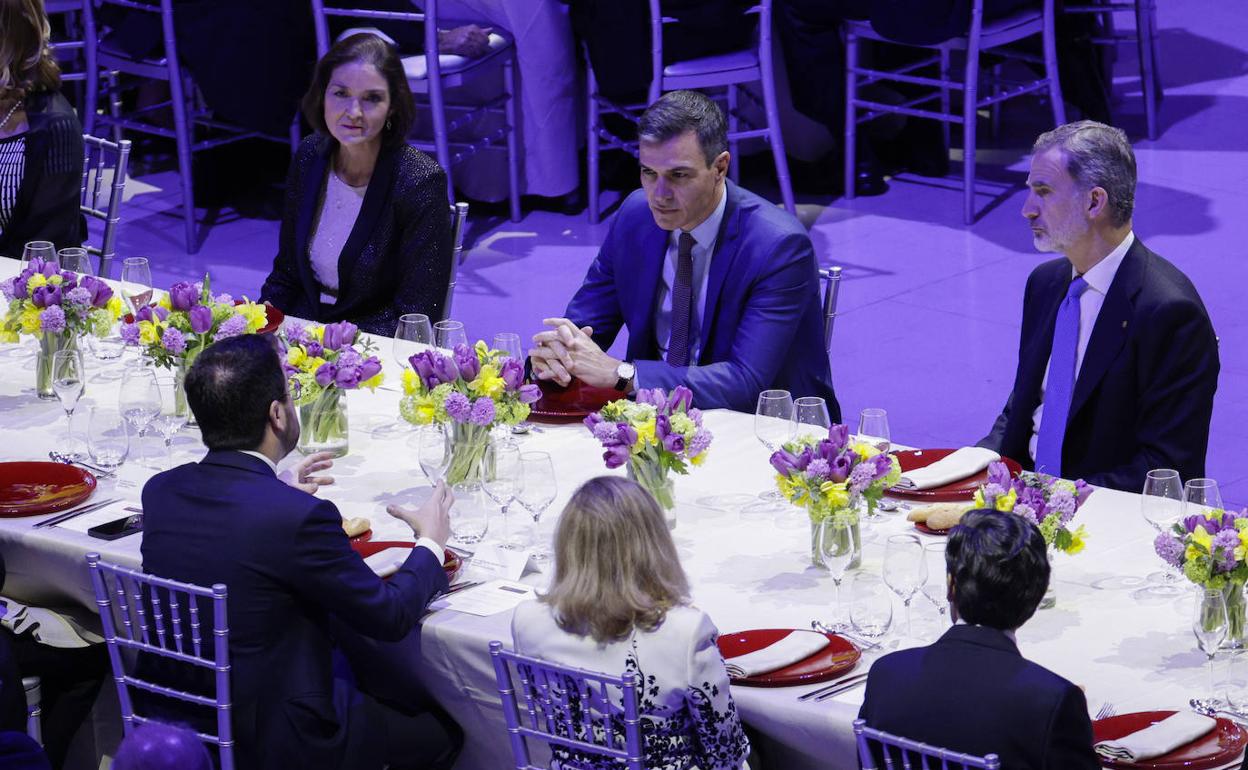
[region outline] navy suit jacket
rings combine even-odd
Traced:
[[[829,362],[824,343],[817,263],[811,241],[798,221],[774,205],[728,181],[726,185],[727,202],[709,269],[703,307],[700,355],[694,366],[674,367],[659,359],[654,320],[670,232],[657,227],[642,190],[635,191],[622,203],[598,255],[564,314],[579,326],[592,326],[594,339],[604,350],[611,345],[622,327],[629,329],[626,359],[635,363],[640,388],[687,386],[693,391],[695,407],[754,411],[758,394],[766,388],[784,388],[795,396],[820,396],[826,399],[832,422],[840,422],[840,409],[832,388]]]
[[[956,624],[931,646],[903,650],[882,657],[872,666],[859,716],[872,728],[941,747],[976,755],[999,754],[1002,767],[1012,770],[1099,770],[1100,765],[1094,753],[1091,724],[1083,691],[1070,682],[1021,656],[1015,643],[999,629]]]
[[[1209,316],[1193,284],[1173,265],[1148,249],[1137,238],[1120,265],[1100,310],[1076,382],[1062,449],[1062,476],[1106,487],[1138,493],[1149,469],[1176,468],[1184,479],[1204,476],[1212,407],[1220,365],[1216,340]],[[1038,266],[1027,280],[1017,372],[1013,390],[991,433],[979,443],[1030,466],[1029,451],[1033,413],[1041,400],[1041,387],[1048,365],[1057,310],[1072,279],[1071,264],[1064,257]]]
[[[145,531],[142,545],[143,567],[148,573],[206,586],[223,582],[227,587],[235,735],[242,768],[298,767],[339,768],[344,764],[346,729],[333,704],[332,644],[328,629],[330,613],[360,634],[389,642],[401,639],[415,627],[428,601],[448,584],[439,560],[425,548],[416,548],[394,576],[383,582],[350,547],[335,505],[282,483],[261,459],[233,451],[210,451],[200,463],[181,466],[153,477],[144,488]]]

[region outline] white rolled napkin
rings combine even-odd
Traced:
[[[777,670],[803,660],[825,648],[830,642],[826,635],[812,631],[794,630],[788,635],[766,647],[749,653],[731,658],[726,661],[726,667],[730,676],[738,678],[758,675]]]
[[[896,486],[908,490],[923,490],[941,486],[969,477],[983,470],[991,463],[1001,459],[997,452],[981,447],[962,447],[942,459],[922,468],[915,469],[904,474]]]
[[[1216,727],[1216,719],[1188,711],[1178,711],[1173,715],[1150,726],[1115,740],[1098,742],[1094,747],[1098,755],[1114,760],[1136,762],[1164,755],[1201,737]]]

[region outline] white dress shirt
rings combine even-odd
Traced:
[[[1129,231],[1121,243],[1104,258],[1083,275],[1087,287],[1080,297],[1080,315],[1076,357],[1075,376],[1077,380],[1088,344],[1107,293],[1126,254],[1134,242],[1135,238],[1133,231]],[[1033,429],[1029,444],[1029,453],[1034,462],[1039,429],[1042,419],[1049,365],[1046,361],[1045,373],[1041,387],[1040,402],[1033,414]],[[1072,265],[1072,279],[1079,274]]]
[[[710,261],[713,255],[726,205],[726,188],[721,186],[719,201],[712,213],[690,232],[696,242],[692,249],[693,270],[692,283],[691,320],[689,332],[690,350],[689,363],[694,366],[700,353],[701,331]],[[661,360],[666,358],[671,331],[672,293],[677,269],[679,237],[683,231],[678,229],[671,232],[662,272],[662,282],[658,288],[659,298],[655,320],[655,331]]]

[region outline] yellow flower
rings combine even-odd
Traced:
[[[1014,509],[1017,498],[1017,491],[1012,488],[1005,494],[1000,496],[996,499],[995,509],[1002,512],[1010,512]]]
[[[414,404],[413,415],[415,419],[415,424],[424,425],[432,423],[434,419],[436,411],[436,400],[430,394],[414,396]]]
[[[1197,525],[1191,534],[1191,538],[1193,542],[1203,547],[1208,551],[1212,551],[1212,542],[1213,538],[1211,534],[1207,531],[1203,525]]]
[[[973,499],[976,508],[983,508],[985,504],[982,487],[976,489]]]
[[[301,366],[302,371],[311,373],[315,373],[325,362],[325,359],[321,357],[305,357],[305,358]]]
[[[144,320],[139,322],[139,340],[142,345],[151,345],[156,343],[161,338],[158,331],[159,327],[156,323]]]
[[[115,321],[121,317],[124,309],[124,304],[122,300],[118,295],[114,294],[108,301],[105,308],[109,315],[110,320]]]
[[[21,312],[18,320],[21,328],[21,333],[34,334],[41,332],[41,327],[40,310],[32,305],[27,305]]]
[[[1225,511],[1219,508],[1214,508],[1204,512],[1203,516],[1208,521],[1221,521],[1224,515]]]
[[[315,338],[317,342],[323,344],[324,330],[324,325],[318,325],[307,328],[305,333],[309,336]]]
[[[1237,560],[1244,560],[1248,555],[1248,529],[1240,529],[1238,533],[1240,544],[1235,550],[1235,556]]]
[[[15,343],[19,342],[20,338],[19,334],[16,332],[8,330],[0,330],[0,343]]]
[[[402,384],[404,395],[413,396],[420,392],[422,383],[419,377],[413,369],[409,368],[404,368],[402,375]]]
[[[29,293],[33,295],[34,290],[47,284],[47,277],[40,273],[36,273],[29,278],[27,282],[27,288]]]
[[[638,438],[633,447],[634,452],[640,451],[648,445],[657,444],[656,433],[656,420],[652,418],[636,427]]]
[[[777,487],[783,496],[790,501],[794,498],[798,491],[798,486],[794,481],[784,474],[776,474],[776,481]]]
[[[54,286],[59,286],[63,284],[63,278],[59,273],[47,277],[47,284]]]
[[[692,465],[696,467],[700,466],[704,463],[706,458],[707,452],[703,452],[688,459]]]
[[[863,460],[869,459],[881,453],[877,448],[864,442],[855,442],[852,446],[852,450]]]
[[[247,333],[255,333],[267,323],[267,311],[265,307],[251,302],[247,302],[235,307],[235,311],[247,319]]]
[[[306,358],[306,353],[302,347],[296,345],[289,348],[287,355],[287,363],[292,366],[299,367]]]
[[[502,395],[505,389],[505,381],[498,374],[497,367],[485,363],[481,368],[477,378],[467,385],[470,390],[479,396],[483,396],[494,399]]]
[[[1082,525],[1075,530],[1071,532],[1071,543],[1065,552],[1072,555],[1079,553],[1085,548],[1085,537],[1086,533],[1085,529]]]
[[[849,489],[847,489],[844,481],[826,481],[819,486],[819,490],[828,501],[828,507],[835,511],[849,505]]]
[[[1185,551],[1185,561],[1191,561],[1197,559],[1202,555],[1200,550],[1193,544],[1189,544]]]
[[[490,350],[484,340],[478,340],[475,344],[473,349],[479,360],[483,360],[488,358]]]
[[[375,390],[382,382],[384,378],[384,373],[379,371],[376,375],[360,383],[360,387],[367,388],[370,390]]]
[[[156,305],[172,312],[172,307],[171,300],[168,294],[162,294],[157,300]]]

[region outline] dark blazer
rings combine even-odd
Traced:
[[[884,656],[872,666],[859,716],[872,728],[941,747],[982,756],[993,752],[999,755],[1002,767],[1011,770],[1100,770],[1093,748],[1092,729],[1083,692],[1069,681],[1022,657],[1015,643],[1000,630],[979,626],[955,625],[931,646],[903,650]]]
[[[321,290],[310,263],[309,252],[336,141],[316,134],[304,140],[291,164],[277,254],[272,269],[261,290],[261,298],[289,314],[324,323],[349,320],[371,334],[393,335],[399,315],[422,312],[435,321],[441,320],[451,271],[451,225],[445,173],[433,159],[409,146],[382,150],[354,226],[339,258],[339,300],[331,306],[320,303]]]
[[[1062,476],[1102,486],[1138,493],[1150,468],[1176,468],[1184,479],[1204,476],[1213,400],[1220,366],[1217,342],[1209,317],[1195,287],[1176,267],[1148,249],[1137,237],[1120,265],[1095,324],[1075,386],[1063,445]],[[1048,365],[1057,310],[1072,279],[1071,263],[1063,258],[1040,264],[1029,276],[1025,291],[1018,365],[1013,390],[991,433],[979,443],[1031,467],[1028,446],[1032,431],[1032,416],[1041,399],[1041,386]]]
[[[626,359],[636,364],[639,387],[668,389],[683,384],[693,390],[695,407],[754,411],[758,394],[768,388],[787,388],[795,396],[824,396],[833,422],[840,420],[840,410],[832,387],[829,362],[824,343],[817,263],[808,234],[791,215],[729,181],[726,188],[727,201],[709,270],[703,308],[700,355],[696,365],[676,368],[659,359],[654,324],[657,298],[670,232],[659,228],[649,210],[644,191],[637,190],[622,203],[598,255],[565,312],[578,326],[593,326],[595,340],[604,350],[610,346],[623,326],[629,331]]]
[[[153,477],[144,488],[145,531],[142,546],[144,571],[205,586],[227,584],[235,732],[242,768],[312,767],[337,769],[343,765],[347,730],[334,706],[329,614],[363,635],[386,641],[399,640],[415,627],[428,601],[448,584],[440,563],[426,548],[415,548],[396,574],[383,582],[350,547],[335,505],[283,484],[262,460],[239,452],[211,450],[201,462],[184,465]]]
[[[29,125],[26,139],[24,172],[8,226],[0,234],[0,255],[20,257],[25,243],[34,240],[49,240],[59,248],[80,246],[86,238],[85,220],[80,212],[80,201],[84,148],[81,126],[73,109],[59,92],[39,92],[26,97],[25,104]]]

